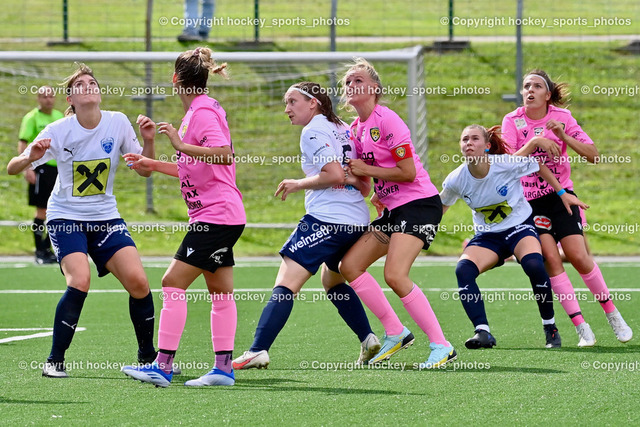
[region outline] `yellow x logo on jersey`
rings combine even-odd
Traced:
[[[484,215],[486,224],[495,223],[499,223],[503,221],[512,211],[512,207],[509,206],[506,200],[505,201],[492,205],[476,209],[476,211]]]
[[[88,196],[92,195],[105,194],[110,170],[110,158],[84,161],[73,161],[73,197],[79,197]]]

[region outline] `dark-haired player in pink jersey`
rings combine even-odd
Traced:
[[[185,109],[185,115],[178,131],[170,123],[159,123],[159,132],[168,136],[178,155],[176,163],[158,161],[135,154],[128,154],[124,156],[131,168],[159,172],[179,178],[183,197],[188,207],[189,229],[162,280],[163,292],[163,307],[160,318],[158,336],[158,356],[151,365],[140,367],[124,367],[122,372],[136,379],[163,387],[170,385],[173,373],[173,362],[185,325],[187,314],[186,290],[198,276],[203,275],[212,300],[211,317],[211,333],[216,362],[213,369],[202,377],[185,382],[187,386],[233,385],[235,381],[232,365],[232,355],[237,323],[237,311],[233,293],[233,247],[242,233],[246,220],[241,194],[237,187],[233,148],[225,112],[217,100],[209,97],[206,85],[209,73],[220,74],[226,78],[226,63],[218,66],[211,56],[212,52],[207,48],[197,48],[183,53],[176,59],[173,83]]]
[[[535,69],[524,76],[522,92],[525,105],[504,116],[502,124],[503,135],[515,154],[538,156],[554,174],[565,190],[557,193],[536,173],[521,178],[525,196],[533,208],[534,221],[541,240],[543,253],[553,290],[575,326],[579,337],[578,347],[591,347],[597,342],[588,323],[584,320],[571,283],[563,267],[557,244],[559,241],[567,258],[580,274],[585,284],[600,303],[618,340],[624,342],[631,340],[633,335],[631,328],[627,325],[612,301],[601,271],[587,250],[582,227],[583,223],[578,206],[572,207],[573,214],[569,215],[558,197],[564,191],[573,193],[573,187],[568,147],[591,163],[597,163],[598,151],[590,137],[584,132],[569,110],[562,108],[567,102],[568,92],[566,83],[555,83],[544,70]]]
[[[379,318],[385,330],[385,335],[381,350],[369,363],[381,362],[414,342],[414,336],[401,322],[384,295],[380,286],[367,269],[374,262],[386,254],[384,270],[385,281],[394,290],[413,319],[429,338],[431,353],[421,368],[437,368],[456,358],[454,347],[446,340],[435,315],[425,295],[409,276],[410,268],[422,249],[428,249],[434,238],[443,213],[439,194],[415,151],[408,127],[396,113],[378,103],[383,89],[379,76],[373,66],[360,57],[350,66],[342,80],[346,104],[354,108],[359,116],[351,125],[351,133],[356,143],[359,158],[349,160],[350,173],[373,178],[375,192],[372,201],[381,214],[343,258],[340,270],[366,306]]]

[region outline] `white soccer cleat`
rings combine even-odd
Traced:
[[[580,347],[593,347],[597,341],[594,334],[591,329],[589,323],[583,322],[575,327],[577,333],[579,337],[579,342],[577,346]]]
[[[632,330],[626,323],[617,309],[610,313],[606,313],[607,319],[615,334],[617,338],[620,342],[625,343],[631,340],[633,336]]]
[[[253,368],[259,368],[257,369],[267,368],[270,362],[267,350],[262,350],[257,352],[246,351],[232,362],[233,369],[238,370],[248,369]]]
[[[47,361],[43,367],[42,376],[53,378],[67,378],[69,377],[64,366],[63,362],[49,362]]]
[[[168,387],[170,384],[172,379],[173,373],[168,374],[163,371],[156,362],[139,367],[127,366],[121,367],[121,372],[130,377],[139,381],[153,384],[157,387]]]
[[[359,365],[367,365],[370,360],[380,351],[381,345],[380,341],[374,333],[370,333],[361,344],[361,351],[358,359],[356,363]]]
[[[233,370],[229,374],[215,367],[211,371],[204,375],[196,379],[190,380],[184,383],[185,386],[231,386],[235,384],[235,378]]]

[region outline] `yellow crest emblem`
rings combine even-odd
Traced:
[[[379,128],[375,127],[377,128],[372,128],[371,127],[370,132],[371,137],[375,143],[376,142],[380,139],[380,132]]]

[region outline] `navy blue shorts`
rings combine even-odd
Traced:
[[[47,222],[47,228],[53,248],[59,262],[68,254],[79,252],[90,255],[97,268],[99,278],[110,273],[105,266],[106,264],[118,250],[128,246],[136,246],[122,218],[103,221],[83,221],[60,219],[52,220]]]
[[[499,260],[496,266],[502,265],[506,259],[513,255],[516,246],[524,237],[532,236],[539,240],[533,220],[530,216],[526,221],[521,224],[503,231],[497,232],[484,232],[476,235],[469,241],[468,246],[477,246],[489,249],[498,255]]]
[[[300,221],[298,225],[280,251],[280,255],[288,257],[309,271],[313,276],[324,262],[331,271],[339,273],[338,264],[350,248],[360,237],[366,229],[366,225],[361,226],[342,224],[337,224],[322,222],[307,213]]]

